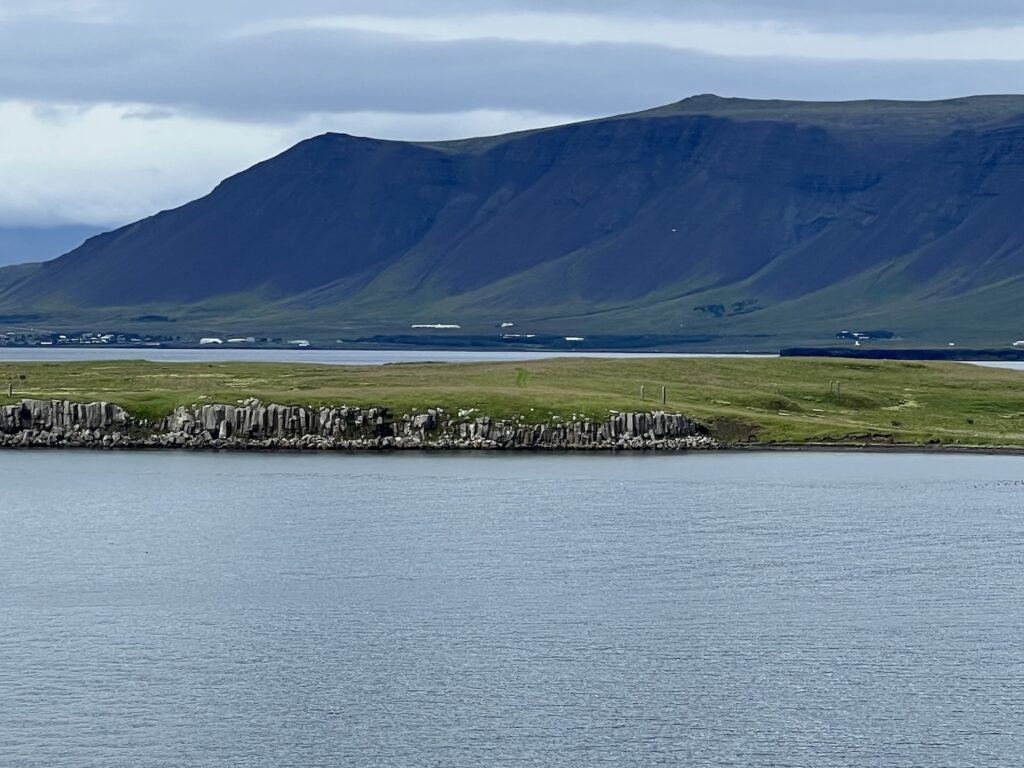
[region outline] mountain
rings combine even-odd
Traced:
[[[71,250],[81,244],[88,238],[98,233],[100,228],[80,225],[63,225],[48,227],[0,227],[0,266],[35,262],[53,259]]]
[[[917,343],[1009,343],[1024,334],[1018,315],[1024,283],[1024,96],[984,96],[937,102],[803,103],[698,97],[645,112],[496,137],[432,143],[382,141],[337,134],[317,136],[224,181],[206,197],[89,240],[76,249],[35,269],[0,273],[0,312],[27,313],[67,323],[83,318],[122,318],[155,311],[198,327],[267,332],[283,327],[327,335],[406,331],[414,323],[458,324],[467,331],[488,332],[504,320],[537,332],[614,335],[657,334],[711,338],[724,345],[824,340],[847,328],[884,329]]]

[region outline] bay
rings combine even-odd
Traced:
[[[646,456],[544,455],[279,455],[52,452],[4,452],[0,493],[0,766],[559,766],[563,765],[806,766],[1014,766],[1024,760],[1024,613],[1024,460],[1017,457],[814,453]]]
[[[64,348],[42,347],[0,347],[0,363],[29,362],[78,362],[124,360],[142,360],[161,363],[241,363],[252,362],[350,366],[432,362],[445,363],[513,362],[562,358],[638,359],[653,358],[773,358],[779,356],[768,354],[712,354],[633,352],[546,352],[523,350],[440,350],[428,349],[396,350],[319,350],[212,347],[193,349],[181,349],[114,347]],[[1024,371],[1024,361],[960,361],[967,364]]]
[[[412,363],[435,362],[452,363],[507,362],[568,358],[623,358],[752,357],[777,357],[773,355],[700,355],[661,353],[607,352],[552,352],[497,350],[462,351],[425,349],[411,350],[304,350],[216,347],[187,349],[96,347],[86,348],[18,347],[0,347],[0,362],[80,362],[114,360],[142,360],[164,363],[182,363],[261,362],[327,365],[379,365],[391,363]]]

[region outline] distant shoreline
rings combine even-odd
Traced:
[[[931,349],[911,348],[897,349],[853,347],[792,347],[780,349],[779,357],[807,358],[805,357],[876,360],[918,361],[979,362],[1024,362],[1024,348],[993,349],[989,348],[935,348]]]
[[[735,452],[803,452],[828,453],[904,453],[927,454],[1024,455],[1024,447],[1012,446],[949,444],[930,444],[896,443],[890,444],[809,442],[807,443],[793,443],[739,444],[723,446],[723,450]]]
[[[255,442],[213,443],[202,445],[162,445],[132,441],[114,445],[94,444],[23,444],[0,442],[0,451],[79,452],[104,451],[122,453],[143,452],[261,454],[321,454],[348,455],[365,454],[390,455],[413,454],[467,455],[484,453],[526,455],[655,456],[715,453],[729,455],[783,453],[887,453],[932,455],[1024,456],[1024,447],[1004,446],[972,446],[964,445],[820,443],[792,444],[709,444],[681,447],[647,446],[639,447],[597,446],[586,447],[530,446],[405,444],[376,444],[371,441],[331,446],[287,445],[265,446]]]

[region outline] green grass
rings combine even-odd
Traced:
[[[829,441],[863,442],[865,435],[901,443],[1024,446],[1024,373],[959,364],[809,359],[565,359],[522,362],[467,364],[405,364],[359,367],[282,364],[163,364],[142,362],[0,363],[1,401],[6,402],[6,382],[15,384],[14,401],[27,397],[116,402],[141,417],[161,417],[178,405],[237,402],[250,396],[281,404],[383,406],[398,414],[439,406],[451,411],[476,409],[474,414],[503,418],[519,415],[535,423],[580,414],[599,419],[612,410],[653,410],[661,408],[661,386],[667,387],[667,408],[705,421],[725,438],[790,443]],[[640,385],[646,386],[647,401],[640,402]],[[838,380],[841,394],[829,386]]]

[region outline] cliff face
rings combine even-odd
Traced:
[[[385,408],[309,407],[264,404],[252,399],[241,405],[206,405],[194,408],[180,407],[157,423],[136,418],[111,403],[80,404],[63,401],[24,400],[19,404],[0,407],[0,447],[188,448],[241,449],[473,449],[648,449],[675,450],[719,447],[700,424],[682,415],[662,412],[642,413],[614,413],[601,422],[582,419],[544,424],[525,424],[518,420],[494,420],[488,417],[453,416],[440,409],[429,409],[422,413],[393,417]]]
[[[134,419],[123,409],[108,402],[78,403],[65,401],[28,399],[16,405],[0,406],[0,434],[9,438],[14,436],[32,443],[41,436],[46,443],[50,438],[59,439],[95,434],[101,436],[119,433],[126,433],[132,429]]]

